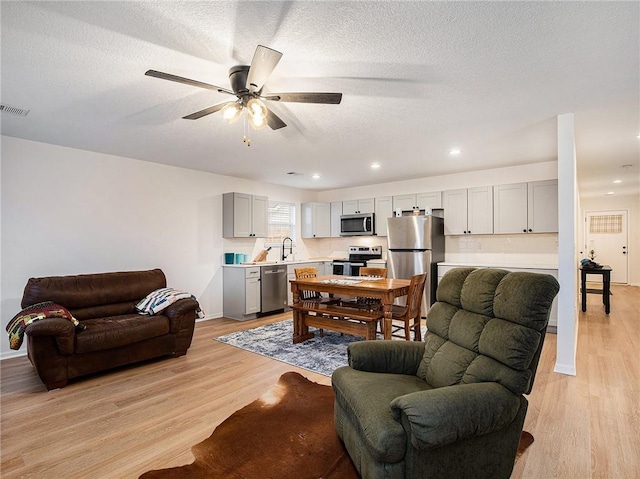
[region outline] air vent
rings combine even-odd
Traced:
[[[4,104],[0,104],[0,111],[4,113],[7,113],[18,116],[27,116],[30,111],[30,110],[19,108]]]

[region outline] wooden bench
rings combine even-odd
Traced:
[[[309,332],[309,326],[365,337],[366,340],[376,340],[377,323],[383,318],[383,311],[373,311],[360,308],[354,308],[332,304],[322,303],[314,301],[301,301],[290,306],[294,312],[294,320],[298,320],[297,330],[300,334],[293,338],[295,344],[314,337],[314,333]]]

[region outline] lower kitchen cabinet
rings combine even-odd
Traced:
[[[260,271],[260,267],[252,267],[248,268],[240,267],[223,267],[223,316],[233,319],[240,320],[254,319],[260,311],[261,298]]]

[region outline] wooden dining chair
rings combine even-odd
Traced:
[[[379,267],[361,267],[359,271],[359,276],[378,277],[383,278],[387,278],[387,268]]]
[[[301,279],[305,279],[314,278],[318,276],[318,272],[316,267],[303,267],[294,269],[296,280]],[[299,291],[301,300],[316,300],[320,301],[322,298],[321,293],[313,291],[302,290]]]
[[[340,302],[339,298],[330,297],[326,298],[320,292],[305,290],[300,290],[299,292],[301,301],[314,301],[320,303],[326,303],[331,304]],[[318,272],[316,267],[303,267],[294,269],[296,279],[306,279],[318,277]],[[320,336],[324,337],[324,330],[319,328]]]
[[[423,273],[412,276],[410,283],[406,306],[394,305],[392,309],[392,336],[398,337],[402,337],[408,341],[410,340],[410,330],[414,329],[414,341],[421,341],[421,305],[425,287],[427,273]],[[404,334],[398,334],[401,330]],[[403,324],[395,324],[401,322]]]

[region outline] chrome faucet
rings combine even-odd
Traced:
[[[285,261],[288,255],[286,254],[285,253],[285,245],[286,239],[290,241],[289,251],[289,255],[293,253],[293,242],[292,238],[288,237],[285,237],[282,242],[282,261]]]

